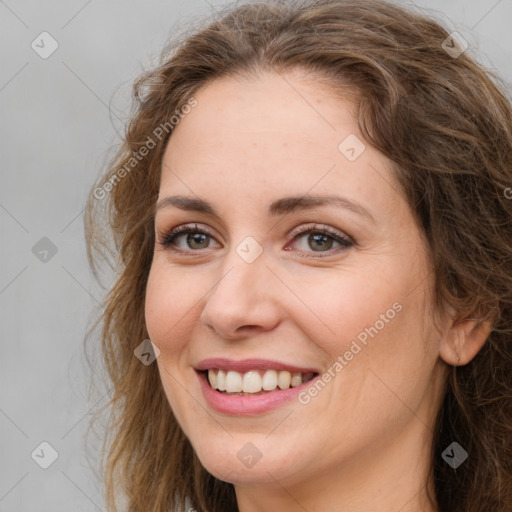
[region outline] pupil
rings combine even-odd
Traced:
[[[322,239],[326,240],[332,244],[332,240],[328,239],[330,238],[325,235],[321,234],[317,234],[315,235],[310,235],[310,239],[312,238],[315,242],[313,249],[316,250],[315,247],[321,249],[326,247],[320,244],[315,243],[319,241]]]
[[[203,244],[205,240],[208,235],[203,234],[199,233],[194,233],[196,234],[189,234],[187,238],[187,243],[194,242],[194,243],[199,242],[197,243],[201,244],[201,241],[198,241],[197,238],[202,238],[202,240]]]

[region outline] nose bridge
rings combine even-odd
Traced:
[[[237,245],[231,247],[221,267],[222,272],[205,300],[205,304],[201,316],[203,322],[213,327],[222,337],[229,338],[240,326],[258,326],[266,329],[276,322],[277,314],[276,308],[270,304],[273,287],[270,281],[275,278],[267,267],[267,260],[263,249],[255,239],[245,239]]]
[[[250,302],[257,296],[261,297],[262,284],[272,276],[266,265],[266,258],[260,245],[254,238],[250,237],[253,240],[245,239],[237,245],[231,247],[229,252],[222,267],[222,276],[212,292],[218,296],[222,296],[230,302],[237,300],[240,304]]]

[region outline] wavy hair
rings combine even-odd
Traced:
[[[233,484],[219,480],[205,470],[174,417],[163,390],[156,365],[142,365],[133,351],[147,337],[144,314],[145,291],[154,249],[154,208],[158,193],[163,152],[172,133],[171,118],[178,122],[196,92],[217,78],[227,76],[254,76],[263,71],[279,73],[300,68],[336,93],[357,96],[357,122],[366,140],[391,160],[396,178],[426,240],[435,271],[435,306],[440,312],[450,305],[459,320],[472,319],[492,323],[492,330],[480,352],[467,364],[449,369],[445,396],[437,416],[432,443],[429,499],[441,512],[511,512],[512,503],[512,103],[504,82],[470,55],[471,49],[455,56],[445,49],[454,45],[441,21],[386,1],[364,0],[277,1],[231,5],[175,38],[165,48],[156,67],[143,73],[133,85],[133,108],[120,148],[92,189],[87,202],[85,219],[88,259],[97,276],[100,261],[109,261],[117,273],[93,329],[101,325],[101,355],[111,386],[110,414],[101,453],[108,512],[115,512],[118,492],[125,498],[128,512],[175,512],[189,505],[200,512],[230,512],[238,510]],[[443,461],[441,453],[455,440],[469,453],[469,459],[455,470]]]

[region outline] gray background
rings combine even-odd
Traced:
[[[90,374],[84,353],[84,336],[104,292],[93,279],[84,253],[83,211],[85,196],[108,159],[128,114],[130,87],[134,78],[157,58],[163,43],[176,29],[224,4],[202,0],[152,0],[147,2],[82,0],[38,2],[34,0],[0,0],[0,44],[3,50],[0,77],[1,134],[0,243],[0,512],[74,512],[104,510],[101,485],[94,473],[94,450],[86,451],[85,434],[91,411],[106,402],[105,387],[88,395]],[[512,89],[512,0],[415,0],[416,7],[437,15],[468,41],[469,51],[488,67],[498,72]],[[53,54],[44,60],[30,46],[43,30],[49,32],[59,45]],[[42,469],[35,461],[51,460],[48,448],[38,446],[46,440],[59,454],[49,469]],[[54,255],[49,244],[41,238],[48,238],[57,251]]]

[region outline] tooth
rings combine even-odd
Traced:
[[[263,393],[263,391],[272,391],[278,388],[283,390],[298,386],[314,377],[314,373],[306,373],[270,370],[265,371],[262,378],[259,370],[251,370],[242,374],[240,372],[223,370],[209,369],[207,376],[210,384],[212,388],[229,393]]]
[[[221,370],[219,370],[217,374],[217,389],[220,391],[225,391],[226,389],[226,375],[225,371]]]
[[[302,383],[302,374],[299,372],[295,372],[291,374],[291,387],[295,387],[301,385]]]
[[[208,370],[208,379],[212,388],[215,389],[217,389],[217,377],[214,372],[214,370]]]
[[[278,377],[278,385],[280,389],[287,389],[290,387],[291,379],[291,375],[289,371],[280,371]]]
[[[260,376],[258,371],[249,371],[244,374],[243,378],[242,389],[243,392],[254,393],[261,391],[262,387],[262,380]]]
[[[274,370],[267,370],[263,376],[262,385],[263,390],[270,391],[276,389],[278,382],[277,372]]]
[[[228,371],[226,375],[226,379],[225,383],[227,392],[242,392],[242,377],[240,373],[233,371]]]

